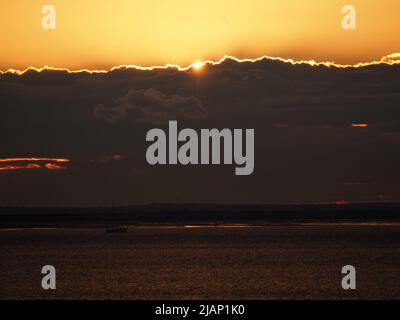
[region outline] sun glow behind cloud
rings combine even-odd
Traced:
[[[201,62],[194,62],[196,63],[192,64],[192,67],[197,71],[199,71],[204,67],[205,63]]]
[[[258,0],[243,1],[239,0],[205,0],[200,2],[181,0],[161,0],[139,1],[118,0],[114,1],[90,0],[80,2],[61,0],[51,1],[57,10],[57,30],[47,32],[41,28],[41,8],[47,1],[7,1],[1,3],[7,10],[0,10],[0,28],[8,31],[1,33],[0,69],[5,70],[9,68],[24,69],[30,66],[41,67],[46,65],[71,69],[109,69],[117,65],[135,65],[149,66],[170,64],[189,65],[195,61],[216,60],[226,55],[240,57],[258,57],[266,54],[299,60],[333,61],[344,64],[352,64],[362,61],[372,61],[387,54],[400,51],[400,40],[396,33],[399,28],[398,12],[400,4],[397,0],[383,0],[378,3],[371,0],[356,0],[352,3],[357,9],[358,24],[357,30],[345,31],[340,27],[342,1],[336,0],[329,1],[295,0],[289,2]]]
[[[145,71],[161,70],[174,69],[178,71],[188,71],[192,69],[197,72],[201,71],[205,66],[210,65],[216,66],[223,63],[228,60],[231,60],[240,63],[258,62],[262,60],[269,60],[278,61],[294,65],[305,64],[313,67],[317,67],[321,66],[339,68],[359,68],[376,65],[396,65],[400,64],[400,59],[389,58],[400,56],[400,53],[394,53],[383,57],[378,61],[361,62],[354,64],[340,64],[332,62],[317,62],[314,60],[302,60],[296,61],[292,59],[286,59],[279,57],[262,56],[254,59],[246,58],[242,59],[232,56],[225,56],[217,61],[209,60],[202,62],[196,62],[187,66],[182,66],[174,64],[170,64],[150,66],[128,65],[121,65],[113,67],[108,70],[104,69],[79,69],[77,70],[65,68],[58,68],[46,66],[41,68],[31,67],[21,70],[10,68],[4,71],[0,70],[0,74],[11,74],[22,75],[29,71],[43,72],[44,71],[64,71],[70,73],[90,73],[94,74],[99,73],[109,73],[107,72],[123,69],[133,69]]]

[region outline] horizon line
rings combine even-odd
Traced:
[[[240,63],[253,63],[265,60],[277,61],[294,65],[308,65],[312,67],[318,67],[322,66],[332,68],[359,68],[377,65],[396,65],[400,64],[400,51],[383,56],[380,60],[365,62],[361,62],[354,64],[341,64],[330,61],[300,60],[297,60],[289,58],[275,57],[265,55],[255,58],[238,58],[234,56],[226,55],[215,61],[210,59],[202,61],[198,61],[184,67],[177,64],[168,63],[164,65],[142,66],[132,64],[130,65],[121,65],[115,66],[107,70],[103,69],[77,69],[77,70],[59,67],[44,66],[39,68],[37,67],[31,66],[21,70],[10,68],[4,71],[0,69],[0,75],[10,74],[19,75],[23,75],[30,71],[35,71],[39,73],[46,71],[61,71],[73,74],[79,73],[104,74],[112,72],[116,70],[125,69],[132,69],[144,71],[163,70],[174,69],[178,71],[187,71],[193,69],[199,72],[205,65],[219,65],[226,61],[231,60]]]
[[[376,205],[391,204],[400,205],[400,200],[367,200],[363,201],[326,201],[304,202],[269,202],[261,203],[257,202],[253,203],[240,203],[230,202],[226,203],[210,202],[202,202],[172,203],[165,202],[157,203],[147,202],[149,203],[143,203],[120,205],[92,205],[88,206],[84,205],[80,206],[53,206],[41,205],[29,206],[23,205],[13,206],[1,205],[0,210],[7,209],[68,209],[72,210],[81,209],[119,209],[136,207],[159,206],[165,207],[170,206],[242,206],[340,206],[365,205]]]

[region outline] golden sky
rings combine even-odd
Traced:
[[[143,0],[139,1],[133,0],[49,0],[45,1],[25,0],[0,0],[0,69],[4,70],[9,68],[22,69],[30,66],[41,67],[45,65],[75,69],[85,68],[104,69],[123,64],[133,64],[145,66],[172,63],[184,66],[200,60],[217,59],[225,55],[232,55],[242,58],[253,58],[264,55],[287,58],[352,63],[379,60],[382,56],[400,51],[399,20],[400,0],[323,0],[288,0],[284,1],[258,0]],[[53,4],[57,11],[57,30],[44,30],[41,25],[42,16],[41,9],[44,4]],[[343,30],[341,26],[342,15],[341,8],[347,4],[354,5],[357,11],[357,30]]]

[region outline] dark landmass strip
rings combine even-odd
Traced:
[[[271,205],[255,204],[251,205],[247,204],[153,204],[124,207],[94,208],[0,208],[0,228],[60,227],[83,227],[87,228],[96,227],[104,227],[115,225],[184,225],[188,224],[207,225],[242,224],[259,225],[294,224],[312,222],[320,223],[341,222],[400,222],[400,203],[394,202],[390,203],[362,203],[340,204],[281,204]]]

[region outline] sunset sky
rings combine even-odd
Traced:
[[[261,0],[210,0],[200,1],[178,0],[114,1],[98,0],[0,1],[0,206],[87,206],[146,203],[263,203],[385,201],[400,200],[400,51],[399,22],[400,2],[396,0],[356,0],[351,2],[310,0],[275,1]],[[249,177],[236,177],[231,166],[151,166],[146,160],[146,133],[153,128],[166,128],[171,120],[177,120],[179,128],[206,129],[255,129],[255,171]],[[47,3],[56,7],[57,29],[43,30],[41,9]],[[342,29],[342,7],[348,3],[356,7],[356,30]],[[174,63],[183,67],[193,64],[194,68],[143,68]],[[342,64],[293,63],[300,60],[331,61]],[[87,72],[80,69],[99,70],[104,72]],[[202,65],[205,60],[220,61]],[[121,65],[140,66],[112,68]],[[372,63],[349,66],[362,62]]]
[[[30,66],[41,67],[45,65],[75,69],[87,68],[94,69],[106,69],[123,64],[133,64],[146,66],[172,63],[184,66],[200,60],[218,59],[225,55],[250,58],[266,55],[302,60],[333,61],[340,63],[353,63],[377,60],[384,56],[398,51],[400,47],[399,20],[400,2],[396,0],[355,0],[348,3],[341,0],[318,1],[306,0],[277,1],[261,0],[207,0],[199,1],[177,0],[149,0],[145,1],[119,0],[89,0],[81,1],[61,0],[43,1],[1,0],[0,5],[0,70],[9,68],[24,69]],[[46,4],[53,4],[57,11],[57,30],[47,31],[41,28],[41,7]],[[341,29],[342,5],[353,4],[357,11],[357,29],[349,31]]]

